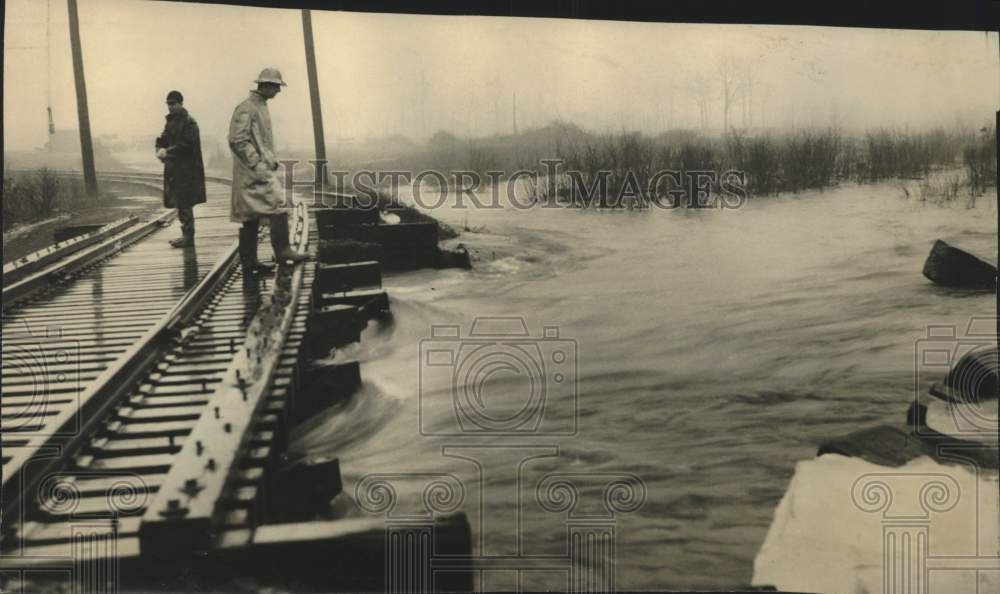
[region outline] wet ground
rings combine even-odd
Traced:
[[[5,264],[54,243],[54,233],[61,228],[72,225],[103,225],[130,215],[145,218],[162,210],[162,198],[149,187],[123,185],[106,187],[106,193],[95,207],[71,212],[59,213],[49,219],[3,232],[3,260]]]

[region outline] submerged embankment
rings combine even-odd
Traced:
[[[434,210],[433,215],[454,226],[479,229],[459,238],[474,254],[474,271],[423,271],[386,277],[396,322],[390,326],[370,327],[358,351],[340,355],[361,358],[365,388],[341,409],[314,420],[299,433],[296,447],[339,455],[349,496],[366,470],[395,473],[453,472],[465,486],[463,507],[469,514],[480,555],[565,554],[567,515],[538,507],[535,486],[549,472],[636,475],[646,487],[645,502],[637,511],[615,515],[619,589],[727,588],[749,584],[755,558],[798,460],[812,458],[820,441],[884,422],[898,423],[914,393],[914,354],[929,325],[953,324],[961,334],[972,316],[996,315],[993,294],[954,292],[931,285],[919,272],[933,241],[939,238],[996,263],[996,195],[980,198],[975,208],[935,206],[909,198],[892,184],[855,185],[753,201],[738,210],[604,211],[565,209]],[[554,384],[544,410],[549,427],[575,426],[575,435],[526,434],[491,438],[488,431],[443,433],[455,423],[450,393],[464,390],[464,374],[422,375],[423,353],[434,325],[458,325],[465,337],[475,319],[485,316],[521,316],[533,337],[552,325],[578,362],[576,395]],[[515,369],[490,376],[482,405],[501,418],[513,402],[523,402],[532,387]],[[555,577],[538,573],[525,576],[524,588],[562,587]],[[461,337],[437,343],[456,353],[451,365],[462,365]],[[418,500],[423,479],[413,476],[412,491],[400,489],[400,501]],[[600,500],[600,490],[583,489],[580,502]],[[552,382],[552,362],[543,371]]]

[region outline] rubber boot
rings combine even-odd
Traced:
[[[272,272],[275,267],[258,261],[257,254],[258,222],[256,219],[244,222],[239,231],[239,253],[241,262],[245,271],[250,274],[266,274]]]
[[[252,226],[245,224],[239,228],[238,255],[246,277],[253,274],[257,239],[256,233]]]
[[[168,241],[172,247],[179,248],[194,247],[194,217],[192,208],[178,208],[178,219],[180,223],[182,231],[182,237]]]
[[[270,237],[275,256],[275,260],[279,262],[298,262],[310,259],[308,255],[296,251],[291,248],[289,237],[288,216],[283,214],[281,215],[272,215],[270,218]]]

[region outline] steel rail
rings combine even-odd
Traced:
[[[301,262],[291,267],[280,266],[276,274],[273,294],[259,308],[248,326],[244,346],[232,358],[221,381],[204,406],[197,422],[176,456],[153,501],[145,511],[139,532],[140,550],[145,554],[169,554],[179,549],[207,550],[213,546],[212,537],[223,513],[221,505],[239,473],[240,463],[251,448],[256,420],[270,390],[281,360],[287,335],[299,304],[305,264]],[[294,208],[294,246],[303,253],[308,247],[308,210],[303,202],[297,201]]]
[[[24,299],[80,270],[123,250],[157,230],[169,224],[177,214],[174,210],[162,213],[143,223],[128,228],[90,247],[79,251],[54,263],[50,266],[32,274],[3,288],[2,297],[4,310],[16,305]]]
[[[210,270],[170,311],[165,314],[78,395],[79,407],[63,409],[45,420],[43,433],[16,434],[20,444],[4,465],[2,483],[3,498],[2,513],[5,532],[15,526],[25,510],[25,495],[33,492],[42,479],[73,456],[114,406],[122,401],[139,380],[167,350],[172,342],[183,334],[185,327],[237,267],[238,242],[233,242]],[[170,211],[135,229],[131,229],[68,259],[61,266],[67,275],[123,248],[118,242],[133,243],[157,228],[159,222],[173,216],[174,212]],[[36,277],[42,278],[51,273],[46,271],[32,276],[14,286],[26,283],[42,283]]]
[[[77,271],[126,248],[159,228],[170,224],[176,216],[176,211],[171,209],[132,229],[134,218],[113,222],[90,234],[65,242],[61,242],[34,253],[4,267],[4,286],[2,296],[2,308],[5,310],[19,303],[39,290],[52,285]],[[144,184],[159,190],[161,186],[149,183],[162,180],[162,174],[146,172],[102,172],[98,175],[105,180]],[[228,185],[232,183],[229,178],[210,176],[205,180]],[[82,175],[78,172],[58,170],[52,173],[60,176],[75,177]]]
[[[28,275],[39,271],[58,260],[107,238],[138,222],[138,218],[134,216],[128,216],[109,223],[96,230],[56,243],[41,250],[34,252],[3,266],[3,283],[5,287],[12,284]]]
[[[150,370],[169,347],[173,338],[179,337],[184,326],[236,267],[237,243],[234,243],[212,269],[171,311],[166,314],[110,366],[102,372],[78,397],[79,407],[60,410],[53,419],[46,419],[46,424],[53,431],[31,436],[25,445],[18,447],[4,469],[3,486],[4,495],[3,516],[5,524],[19,519],[23,510],[21,504],[26,493],[33,493],[39,481],[73,455],[102,421],[109,410],[127,396],[141,377]],[[9,493],[9,486],[16,486],[17,492]],[[51,456],[50,451],[58,451],[58,456]]]
[[[100,176],[113,181],[131,181],[139,183],[162,180],[162,174],[154,172],[132,171],[106,171],[99,174]],[[231,179],[227,177],[206,175],[204,180],[218,183],[227,184],[231,184]],[[82,173],[77,171],[65,170],[56,170],[53,172],[57,175],[69,177],[82,177]],[[153,186],[159,190],[161,186]]]
[[[148,186],[155,190],[162,190],[162,174],[153,172],[125,171],[117,171],[113,172],[99,172],[98,176],[104,179],[112,181],[125,181]],[[66,170],[50,170],[53,175],[63,177],[83,178],[83,173],[79,171]],[[210,180],[219,183],[230,183],[228,178],[214,178]],[[155,185],[149,182],[160,182]]]
[[[4,267],[4,284],[2,296],[2,308],[6,310],[42,289],[62,280],[75,272],[124,249],[161,227],[168,225],[176,216],[176,212],[171,209],[133,228],[136,218],[132,217],[113,222],[92,233],[47,247]],[[142,172],[103,172],[98,175],[105,179],[143,184],[158,190],[162,188],[149,182],[162,180],[162,175]],[[55,170],[54,175],[68,177],[79,177],[82,173],[70,171]],[[231,183],[227,178],[212,178],[218,183]]]

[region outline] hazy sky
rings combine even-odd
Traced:
[[[845,126],[953,124],[958,112],[971,124],[989,122],[1000,101],[1000,62],[997,33],[906,31],[804,27],[704,25],[514,18],[387,15],[315,11],[313,19],[327,139],[403,134],[421,137],[443,128],[459,135],[510,132],[512,95],[516,92],[518,126],[522,130],[560,117],[594,130],[697,128],[699,114],[689,86],[699,75],[718,85],[717,61],[729,54],[754,65],[753,123]],[[175,88],[184,92],[186,106],[200,122],[203,134],[224,139],[233,107],[244,97],[262,66],[280,67],[289,85],[270,106],[278,145],[310,145],[312,137],[300,11],[294,10],[214,6],[140,0],[79,0],[86,77],[93,134],[155,134],[162,130],[165,94]],[[76,129],[76,112],[65,0],[7,0],[4,48],[4,135],[7,148],[33,148],[46,142],[46,105],[50,94],[57,129]],[[716,88],[708,111],[712,127],[722,127],[722,105]],[[46,6],[51,9],[48,60],[46,49]],[[739,104],[730,113],[731,124],[743,121]]]

